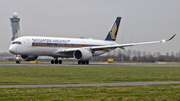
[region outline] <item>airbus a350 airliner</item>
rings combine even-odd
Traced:
[[[31,61],[35,60],[40,56],[50,56],[55,58],[51,60],[51,64],[61,64],[62,60],[57,58],[75,58],[78,62],[78,64],[89,64],[89,60],[94,56],[98,56],[111,51],[112,50],[118,48],[124,49],[124,47],[147,44],[158,43],[163,43],[167,41],[169,41],[174,38],[175,34],[169,39],[167,40],[153,41],[149,42],[133,43],[123,44],[119,44],[115,42],[117,37],[118,32],[121,20],[121,17],[117,17],[114,24],[112,28],[107,35],[108,36],[104,39],[106,40],[85,39],[75,38],[49,37],[29,36],[18,37],[14,39],[15,36],[13,36],[11,44],[9,48],[9,51],[17,57],[16,59],[16,63],[20,63],[20,61],[17,55],[21,56],[22,59],[26,61]],[[13,21],[17,22],[17,19]]]

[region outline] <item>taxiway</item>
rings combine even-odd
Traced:
[[[61,64],[38,64],[40,63],[36,64],[31,63],[27,64],[13,64],[4,63],[0,64],[0,66],[170,66],[174,67],[175,66],[175,67],[180,66],[180,65],[173,65],[161,64],[145,64],[131,63],[91,63],[88,65],[79,65],[75,63]]]
[[[32,88],[47,87],[77,87],[92,86],[97,86],[95,87],[104,86],[132,86],[147,85],[157,85],[172,84],[180,84],[180,81],[161,81],[157,82],[130,82],[114,83],[105,83],[89,84],[62,84],[46,85],[0,85],[0,88]]]

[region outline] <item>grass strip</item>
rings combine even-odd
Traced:
[[[0,85],[19,85],[40,84],[73,84],[94,83],[106,83],[123,82],[154,81],[180,81],[180,74],[179,76],[180,71],[180,67],[150,67],[144,66],[146,67],[140,66],[141,67],[135,66],[85,66],[0,66]]]
[[[36,100],[41,101],[47,101],[52,100],[57,101],[61,100],[66,101],[70,100],[71,101],[82,100],[95,101],[93,100],[100,101],[136,101],[134,100],[141,101],[178,101],[180,98],[180,85],[148,85],[146,86],[136,86],[116,87],[77,87],[57,88],[14,88],[0,89],[0,100],[8,100],[13,101],[15,100],[32,101]]]

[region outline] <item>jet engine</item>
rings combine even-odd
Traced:
[[[78,60],[86,61],[91,59],[92,55],[91,51],[84,49],[80,49],[75,51],[74,50],[73,57]]]
[[[35,55],[20,55],[22,56],[20,57],[26,61],[32,61],[37,59],[39,57]]]

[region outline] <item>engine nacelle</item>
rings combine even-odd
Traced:
[[[86,61],[91,59],[92,55],[91,51],[85,49],[82,49],[74,51],[73,56],[75,59],[79,60]]]
[[[20,55],[22,56],[20,57],[26,61],[32,61],[37,59],[39,57],[35,55]]]

